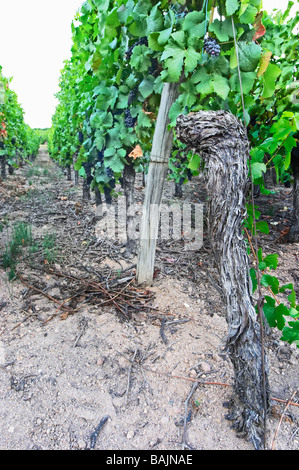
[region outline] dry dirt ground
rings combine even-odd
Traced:
[[[1,223],[0,248],[2,254],[11,238],[13,225],[23,220],[31,227],[36,249],[24,249],[16,271],[22,276],[10,283],[7,278],[8,270],[0,269],[0,449],[5,450],[79,450],[83,449],[122,450],[253,450],[252,444],[237,436],[226,416],[225,404],[232,394],[233,371],[225,350],[226,323],[217,274],[207,240],[198,252],[184,252],[180,243],[158,242],[155,281],[149,292],[135,291],[142,299],[137,306],[120,311],[116,305],[124,291],[118,290],[114,303],[92,302],[82,287],[82,282],[104,282],[107,292],[116,279],[127,281],[125,276],[133,276],[136,259],[125,259],[123,246],[95,237],[94,194],[90,202],[82,203],[82,187],[75,186],[49,158],[43,146],[33,164],[26,164],[0,185],[0,219]],[[270,363],[271,413],[267,421],[267,449],[299,450],[299,437],[298,376],[298,348],[282,343],[276,331],[267,334],[266,345]],[[278,252],[282,261],[277,273],[281,282],[294,282],[298,293],[299,244],[287,244],[285,234],[290,218],[292,201],[289,188],[276,188],[277,192],[266,200],[257,201],[273,231],[260,240],[266,253]],[[196,179],[184,188],[184,200],[205,202],[202,180]],[[173,184],[169,182],[165,188],[165,199],[174,201]],[[143,188],[136,182],[136,201],[142,202]],[[55,233],[55,244],[46,252],[45,238],[49,239]]]

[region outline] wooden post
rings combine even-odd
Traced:
[[[160,208],[165,180],[167,175],[169,160],[173,142],[173,131],[168,131],[169,119],[169,112],[170,108],[177,98],[178,94],[178,83],[165,83],[163,89],[153,140],[151,155],[151,160],[149,165],[141,223],[140,236],[139,257],[137,267],[137,282],[140,284],[151,284],[153,280],[155,256],[156,244],[158,233],[159,224]]]
[[[131,222],[135,220],[135,214],[132,213],[132,208],[134,204],[134,188],[136,176],[134,165],[134,160],[129,156],[127,157],[128,163],[124,168],[123,175],[123,187],[125,196],[126,204],[126,226],[127,238],[126,249],[123,255],[126,257],[133,257],[136,253],[136,242],[135,238],[131,236],[130,230],[130,226]]]

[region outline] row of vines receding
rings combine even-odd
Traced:
[[[31,128],[24,120],[24,112],[22,107],[19,102],[17,94],[11,88],[11,79],[4,76],[2,72],[2,68],[0,65],[0,149],[1,175],[2,179],[6,178],[8,168],[9,175],[13,173],[15,168],[22,165],[23,161],[35,158],[42,140],[42,136],[40,132]]]
[[[260,1],[191,1],[119,0],[107,1],[89,0],[83,4],[72,25],[73,41],[71,58],[66,61],[60,80],[59,103],[54,116],[49,141],[50,154],[61,166],[68,167],[74,164],[75,173],[84,179],[84,198],[91,198],[90,190],[95,191],[96,204],[101,205],[104,200],[109,204],[120,192],[118,184],[127,194],[133,191],[135,174],[141,172],[146,175],[150,158],[152,140],[164,82],[179,82],[179,96],[170,109],[169,118],[173,129],[178,115],[203,110],[228,110],[245,122],[251,147],[250,175],[257,190],[265,194],[271,193],[267,186],[265,177],[268,171],[274,171],[278,182],[294,184],[294,221],[289,234],[291,241],[299,241],[298,163],[299,96],[298,91],[298,55],[299,47],[298,30],[299,14],[289,15],[293,3],[289,2],[286,11],[272,14],[260,10]],[[299,340],[298,313],[294,288],[291,283],[281,286],[278,279],[270,273],[278,265],[278,254],[265,256],[260,249],[253,253],[255,264],[251,271],[254,293],[257,288],[257,269],[268,295],[264,297],[264,313],[271,326],[282,330],[284,341],[293,342]],[[169,178],[175,180],[177,192],[181,193],[181,186],[201,171],[201,158],[175,138],[169,165]],[[249,197],[245,229],[250,242],[257,232],[268,233],[269,227],[265,221],[259,220],[260,213]],[[288,305],[276,302],[275,295],[288,292]],[[131,243],[130,250],[136,250],[136,245]]]

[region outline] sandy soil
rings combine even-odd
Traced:
[[[206,240],[203,248],[189,256],[181,252],[179,246],[159,244],[157,254],[157,273],[151,291],[154,295],[152,306],[157,310],[137,310],[127,319],[122,318],[113,306],[82,305],[73,315],[61,315],[53,301],[17,280],[9,283],[5,270],[0,268],[0,449],[77,450],[81,449],[138,450],[178,450],[190,448],[198,450],[253,450],[252,444],[237,436],[226,416],[225,404],[232,394],[233,370],[224,348],[226,333],[225,313],[220,296],[216,270]],[[6,223],[0,237],[1,253],[11,236],[11,226],[22,219],[31,225],[34,239],[42,241],[45,234],[56,233],[57,258],[51,268],[69,274],[89,275],[87,270],[108,275],[113,270],[130,268],[137,259],[126,260],[122,255],[122,248],[107,243],[97,244],[94,235],[95,226],[93,201],[81,203],[82,188],[68,181],[42,148],[36,161],[16,171],[7,181],[13,184],[1,192],[0,220]],[[267,422],[267,449],[295,450],[299,448],[299,407],[293,404],[298,401],[298,348],[281,342],[278,332],[272,331],[266,338],[270,367],[272,409]],[[265,252],[279,252],[284,261],[277,274],[282,281],[298,283],[299,244],[287,244],[281,233],[289,221],[291,201],[289,190],[282,188],[270,205],[278,207],[267,216],[274,230],[272,237],[263,237]],[[53,298],[65,300],[69,294],[68,280],[37,269],[49,267],[39,251],[20,261],[18,270],[31,285],[38,286]],[[185,199],[199,200],[202,195],[200,179],[184,188]],[[165,189],[165,199],[173,198],[173,187],[170,182]],[[136,198],[141,201],[143,190],[137,185]],[[39,174],[29,173],[32,166],[41,168]],[[292,398],[292,404],[286,408],[286,402]],[[95,433],[101,422],[102,428]]]

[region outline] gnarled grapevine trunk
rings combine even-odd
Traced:
[[[67,180],[70,181],[71,181],[71,167],[69,164],[67,167]]]
[[[91,199],[90,189],[90,185],[92,181],[91,170],[91,164],[88,162],[82,163],[85,170],[86,176],[83,181],[83,200],[87,201]]]
[[[97,207],[102,205],[102,198],[101,193],[98,187],[96,185],[94,192],[95,190],[95,202]]]
[[[6,158],[5,156],[1,156],[1,177],[2,179],[6,179]]]
[[[245,199],[248,188],[248,176],[247,160],[249,156],[249,145],[243,125],[231,114],[221,111],[202,111],[186,116],[178,116],[176,131],[179,139],[191,147],[203,157],[207,174],[209,237],[221,279],[228,326],[227,350],[234,367],[235,378],[234,387],[235,394],[230,404],[232,409],[229,418],[233,420],[238,432],[248,436],[256,448],[263,448],[264,423],[265,415],[264,387],[266,381],[266,409],[269,405],[269,394],[267,361],[263,362],[263,348],[261,342],[260,327],[251,296],[251,284],[249,272],[249,261],[245,244],[242,234],[242,224],[245,212]],[[263,376],[264,371],[266,379],[264,383]]]
[[[294,185],[293,192],[294,190],[293,203],[293,219],[289,234],[289,242],[299,242],[299,142],[296,147],[292,149],[291,164],[294,180]]]

